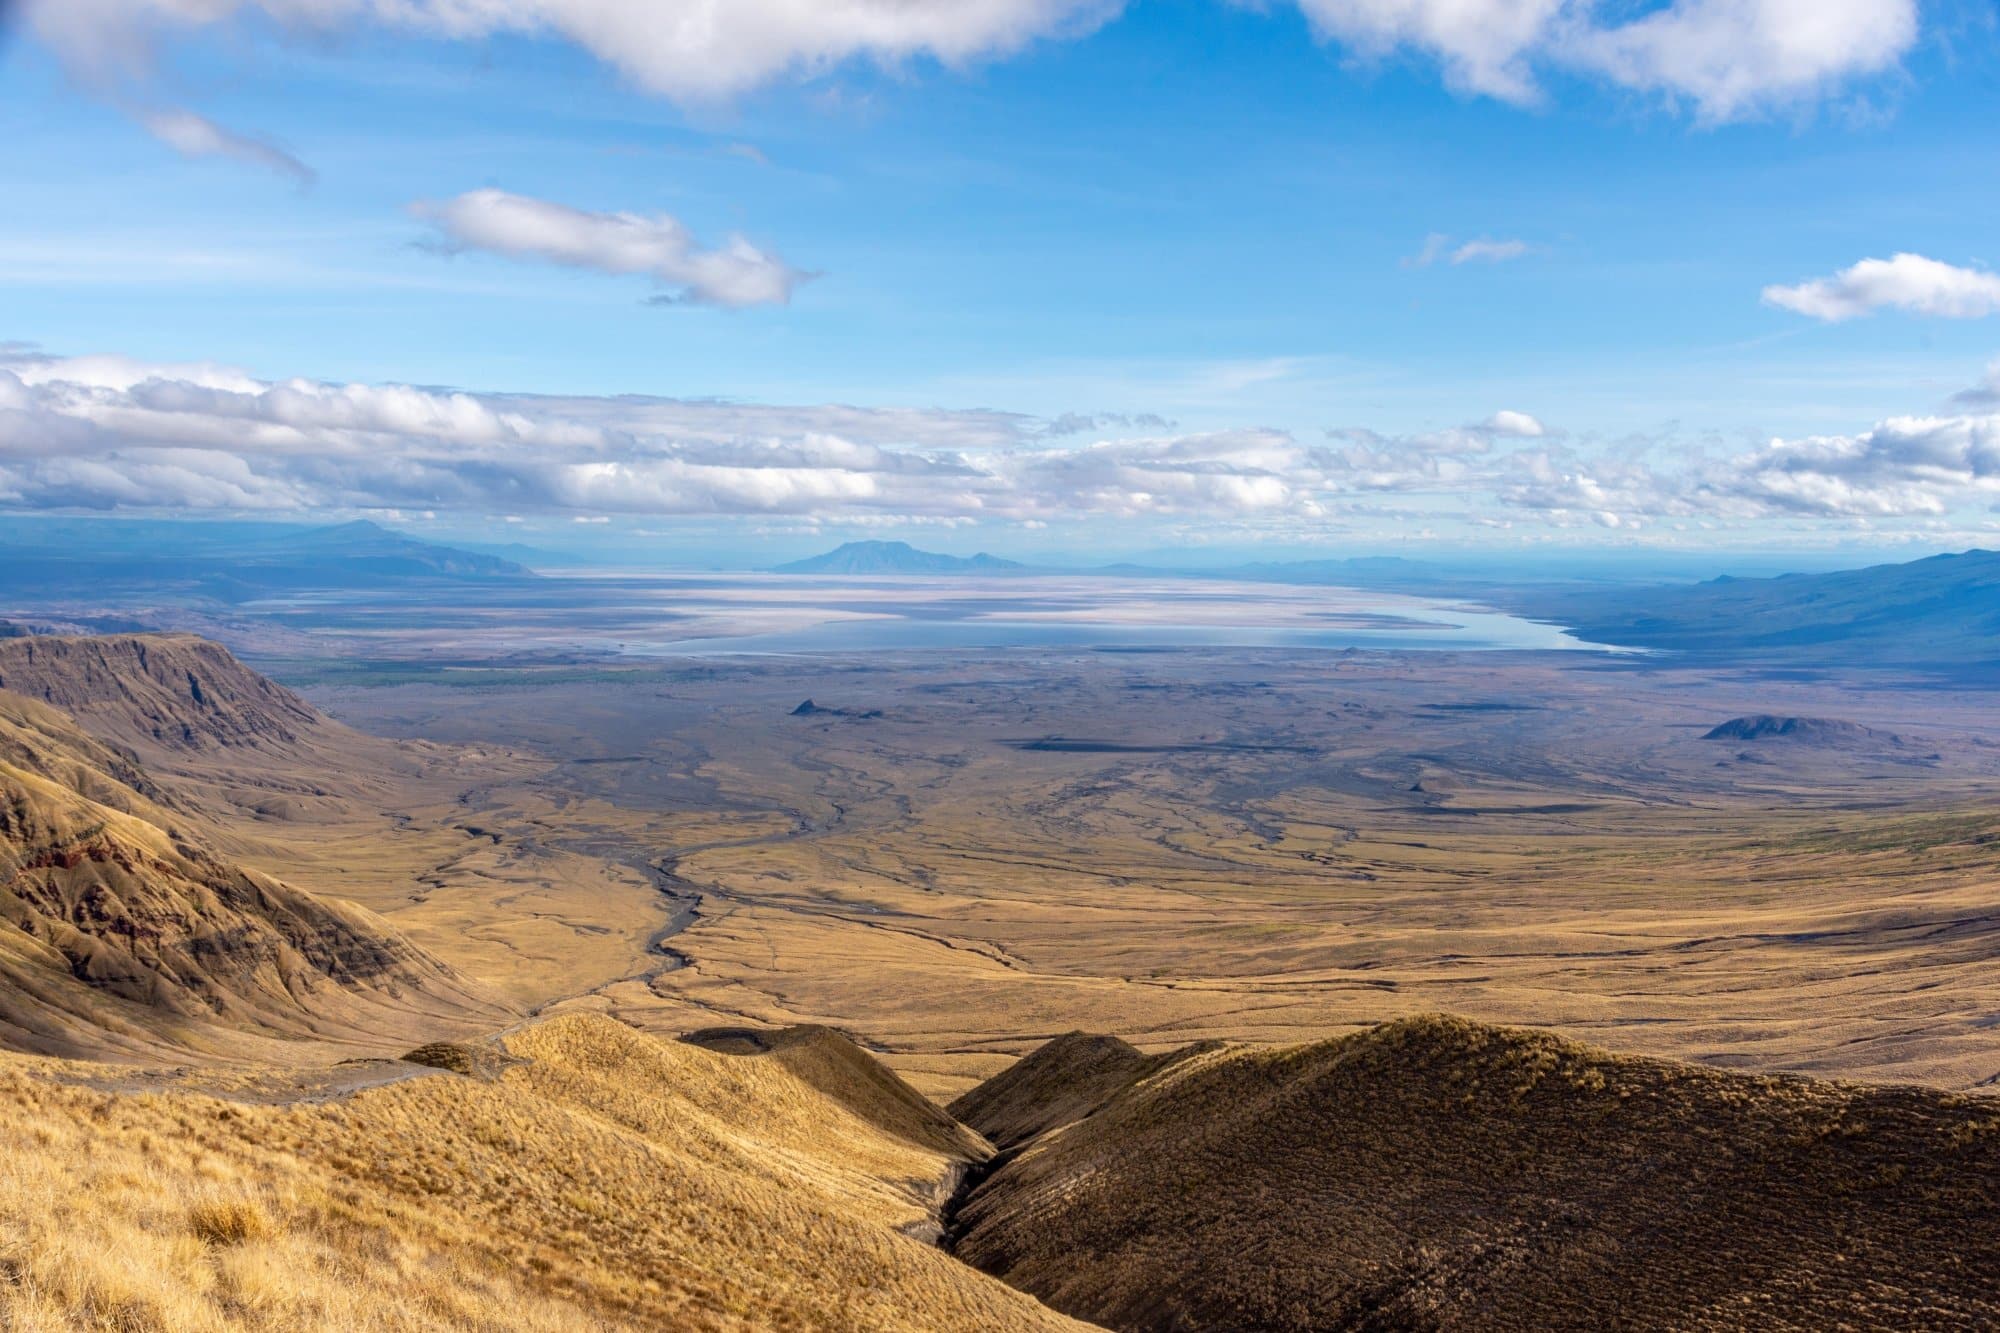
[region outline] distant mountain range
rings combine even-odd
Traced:
[[[1838,656],[1856,663],[1964,665],[2000,661],[2000,551],[1975,550],[1841,572],[1748,579],[1723,577],[1693,585],[1634,589],[1579,588],[1534,590],[1509,607],[1571,626],[1579,635],[1596,642],[1705,654],[1755,654],[1768,657]]]
[[[423,579],[478,580],[532,578],[532,572],[521,564],[494,556],[418,540],[365,520],[330,526],[177,522],[108,519],[42,520],[16,519],[0,527],[0,595],[28,596],[38,601],[72,598],[98,601],[135,595],[232,603],[276,593],[308,589],[365,588]]]
[[[981,553],[966,558],[919,550],[902,541],[854,541],[821,555],[780,565],[773,572],[785,574],[875,575],[886,574],[986,574],[1026,572],[1029,566]]]

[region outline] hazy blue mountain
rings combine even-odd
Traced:
[[[1029,567],[983,553],[966,558],[919,550],[902,541],[853,541],[823,554],[777,566],[775,572],[786,574],[874,575],[879,574],[976,574],[1022,572]]]
[[[1754,653],[1792,658],[1819,655],[1857,662],[1965,664],[2000,660],[2000,552],[1975,550],[1903,563],[1836,572],[1750,579],[1726,576],[1692,585],[1646,589],[1540,590],[1523,610],[1571,626],[1586,639],[1629,646],[1711,653]]]
[[[9,520],[0,525],[0,592],[17,601],[85,600],[103,604],[136,596],[234,602],[290,590],[367,588],[425,579],[472,580],[532,578],[530,570],[505,559],[418,540],[365,520],[330,526],[180,522],[106,519]]]

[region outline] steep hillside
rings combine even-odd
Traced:
[[[333,725],[300,698],[246,667],[221,646],[188,634],[100,636],[33,636],[0,640],[0,688],[51,705],[78,718],[98,734],[121,741],[189,751],[258,746],[297,747],[307,735]]]
[[[991,1151],[984,1139],[938,1107],[848,1038],[822,1025],[802,1025],[779,1029],[721,1028],[700,1030],[683,1036],[681,1041],[722,1053],[763,1055],[815,1086],[866,1122],[894,1130],[900,1137],[958,1158],[983,1158]]]
[[[1915,1088],[1767,1078],[1606,1054],[1544,1034],[1434,1017],[1400,1021],[1353,1037],[1302,1046],[1202,1054],[1132,1088],[1089,1117],[1042,1137],[985,1181],[958,1213],[958,1255],[1068,1312],[1121,1329],[1543,1328],[1887,1328],[1992,1326],[2000,1304],[2000,1102]]]
[[[1214,1048],[1213,1042],[1149,1057],[1117,1037],[1071,1032],[1051,1041],[954,1101],[948,1108],[954,1117],[975,1129],[1001,1149],[1011,1148],[1047,1131],[1083,1118],[1142,1080],[1190,1056]]]
[[[382,1049],[420,1031],[490,1024],[504,1012],[494,999],[357,907],[320,899],[227,861],[207,843],[202,822],[170,799],[131,758],[86,735],[48,706],[0,689],[0,1045],[26,1050],[94,1055],[240,1049],[243,1041],[310,1040],[345,1048]]]
[[[866,1117],[781,1058],[803,1047],[849,1068],[866,1055],[834,1051],[825,1032],[739,1056],[648,1037],[600,1016],[568,1015],[508,1034],[482,1056],[496,1072],[483,1078],[385,1064],[367,1076],[395,1080],[341,1095],[285,1088],[279,1075],[205,1093],[162,1083],[147,1092],[76,1085],[90,1071],[24,1059],[0,1060],[0,1327],[199,1329],[601,1329],[1052,1330],[1081,1327],[909,1235],[925,1227],[933,1187],[986,1150],[975,1142],[947,1152],[930,1142],[926,1120]]]

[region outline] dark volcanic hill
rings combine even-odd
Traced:
[[[1763,715],[1738,716],[1703,733],[1706,740],[1753,741],[1777,739],[1804,745],[1833,746],[1867,743],[1896,744],[1896,736],[1844,720],[1810,717]]]
[[[778,566],[774,572],[788,574],[874,575],[881,574],[981,574],[1019,572],[1028,569],[1024,565],[982,553],[969,557],[959,557],[919,550],[902,541],[855,541],[817,556]]]
[[[1546,1034],[1425,1016],[1319,1044],[1196,1054],[1129,1086],[1089,1116],[1039,1137],[981,1184],[957,1211],[957,1254],[1066,1312],[1119,1330],[1218,1330],[1994,1327],[2000,1306],[2000,1104],[1926,1089],[1773,1078],[1611,1055]],[[1074,1036],[1035,1080],[1052,1101],[1076,1100],[1060,1070],[1092,1083],[1119,1053],[1082,1060]]]
[[[1765,657],[1828,657],[1851,663],[1959,665],[2000,661],[2000,552],[1975,550],[1910,562],[1829,573],[1746,579],[1725,577],[1689,586],[1540,593],[1516,609],[1569,625],[1587,640],[1628,646],[1723,654],[1754,652]]]

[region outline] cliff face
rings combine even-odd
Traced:
[[[72,715],[99,735],[128,743],[152,744],[184,752],[264,745],[295,746],[307,735],[336,726],[297,696],[246,667],[220,645],[189,635],[121,635],[97,637],[39,636],[0,640],[0,688],[45,703]]]

